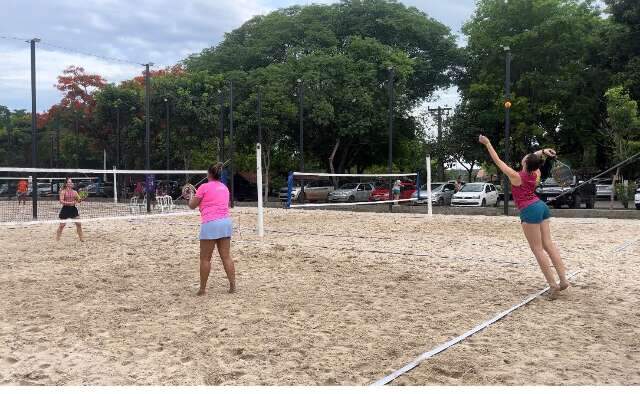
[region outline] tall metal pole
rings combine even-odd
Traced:
[[[219,115],[219,122],[218,126],[219,130],[219,137],[218,156],[220,162],[224,162],[224,104],[224,97],[221,90],[218,90],[219,98],[219,108],[220,106]]]
[[[118,102],[118,106],[116,108],[116,167],[120,168],[120,151],[121,147],[120,136],[120,106]]]
[[[261,95],[261,91],[259,86],[257,89],[257,114],[258,136],[258,142],[261,146],[262,144],[262,116],[261,109],[262,111]]]
[[[150,170],[150,78],[150,62],[145,65],[145,170]],[[147,212],[151,212],[151,206],[150,195],[147,199]],[[147,184],[148,188],[152,186]]]
[[[304,160],[304,88],[303,81],[300,79],[297,80],[298,85],[299,107],[299,140],[300,162],[300,171],[304,172],[305,167]]]
[[[510,47],[504,47],[506,54],[505,92],[505,162],[510,166],[510,87],[511,57]],[[510,183],[508,177],[504,176],[504,214],[508,216],[509,210]]]
[[[32,102],[31,121],[32,143],[32,167],[37,168],[37,124],[36,101],[36,69],[35,62],[36,64],[35,44],[41,40],[35,38],[30,40],[31,58],[31,88]],[[37,173],[34,172],[32,184],[32,214],[34,219],[37,219],[38,184],[37,179]]]
[[[235,200],[234,189],[235,184],[234,181],[234,158],[235,150],[234,131],[233,108],[233,81],[230,81],[230,99],[229,103],[230,113],[230,146],[230,187],[231,185],[230,192],[231,198],[230,205],[233,209]]]
[[[166,122],[165,139],[166,161],[166,170],[169,171],[170,169],[170,125],[169,102],[167,98],[164,99],[166,110]],[[167,176],[168,178],[168,173]]]
[[[389,113],[388,128],[388,172],[390,175],[393,171],[393,114],[394,92],[394,69],[390,67],[388,69],[389,74],[388,77],[389,101],[388,106]],[[393,199],[392,184],[393,180],[389,177],[389,200]],[[392,211],[392,204],[389,204],[389,210]]]

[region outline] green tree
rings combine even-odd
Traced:
[[[502,136],[503,118],[505,53],[503,47],[508,46],[513,54],[512,67],[512,100],[511,115],[512,121],[511,140],[513,164],[534,145],[542,143],[555,145],[561,154],[586,165],[604,122],[604,110],[601,98],[608,85],[609,75],[602,53],[605,45],[603,37],[607,23],[591,3],[577,0],[535,0],[523,1],[479,0],[472,19],[464,25],[463,31],[468,37],[466,72],[458,79],[467,115],[496,142],[504,143]]]

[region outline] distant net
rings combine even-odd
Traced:
[[[74,201],[79,213],[79,220],[106,218],[135,217],[164,214],[179,215],[195,214],[188,207],[184,190],[188,189],[191,196],[199,185],[207,181],[207,170],[189,171],[62,169],[0,167],[0,224],[14,224],[61,220],[59,216],[62,206],[61,198]],[[64,189],[68,177],[72,183],[71,189]],[[34,190],[37,195],[37,201],[33,199]]]
[[[379,174],[347,174],[313,173],[291,172],[288,178],[287,185],[279,190],[279,200],[288,208],[321,207],[380,204],[406,204],[414,202],[421,198],[426,198],[425,192],[421,189],[420,177],[419,173]]]

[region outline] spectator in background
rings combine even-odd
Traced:
[[[392,188],[392,193],[394,201],[395,199],[394,205],[396,205],[398,204],[397,200],[399,200],[401,189],[401,181],[397,179]]]
[[[462,181],[462,177],[463,176],[459,175],[456,180],[455,183],[455,191],[458,192],[459,192],[463,185]]]
[[[28,184],[27,180],[23,179],[20,179],[17,185],[17,189],[16,194],[19,206],[21,201],[22,201],[23,205],[26,205],[27,196],[28,192]]]

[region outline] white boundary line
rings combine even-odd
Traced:
[[[19,167],[0,167],[0,172],[5,172],[38,173],[88,173],[111,174],[115,173],[113,169],[66,169]],[[207,174],[207,170],[183,170],[185,171],[177,170],[120,170],[116,169],[115,174],[153,174],[157,175],[170,174],[184,175]]]
[[[75,219],[77,220],[71,219],[63,220],[59,219],[45,220],[40,220],[21,222],[0,222],[0,227],[22,226],[26,226],[46,224],[53,224],[66,223],[64,224],[76,223],[97,222],[102,221],[125,220],[149,219],[165,217],[186,216],[192,216],[199,215],[199,211],[195,210],[191,211],[186,211],[181,212],[150,214],[128,215],[121,216],[99,217],[95,218]]]
[[[330,177],[354,177],[367,178],[386,177],[390,177],[417,176],[417,173],[412,173],[390,174],[343,174],[321,173],[293,172],[292,176],[307,176]]]
[[[319,203],[303,204],[291,205],[290,208],[318,207],[339,206],[344,206],[365,205],[384,204],[388,204],[398,202],[417,201],[417,198],[412,198],[408,199],[389,200],[377,201],[358,202],[348,203],[350,202],[342,203]]]
[[[542,290],[531,295],[519,304],[513,306],[507,310],[498,314],[491,319],[481,323],[465,333],[422,354],[414,360],[406,365],[372,384],[372,386],[382,386],[394,380],[405,373],[415,368],[425,360],[430,358],[440,353],[480,331],[506,316],[515,310],[527,304],[549,290],[549,285]],[[582,271],[575,271],[567,276],[568,280]]]

